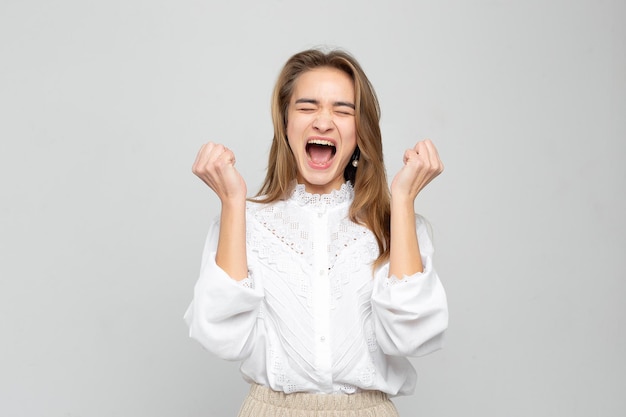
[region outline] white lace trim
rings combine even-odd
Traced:
[[[358,389],[356,386],[347,383],[343,383],[339,385],[339,390],[344,393],[347,394],[351,394],[356,393]]]
[[[354,190],[350,182],[346,182],[341,186],[339,190],[334,190],[329,194],[314,194],[306,192],[304,184],[296,184],[290,198],[301,206],[305,205],[312,208],[320,210],[324,210],[328,208],[336,206],[347,201],[351,201],[354,196]]]
[[[243,279],[239,281],[238,280],[239,285],[246,288],[254,289],[254,282],[252,278],[248,277],[247,277]]]
[[[296,287],[295,292],[307,300],[307,305],[311,305],[312,299],[310,278],[305,271],[310,271],[314,263],[314,243],[306,212],[292,209],[290,205],[298,203],[293,200],[286,200],[267,205],[249,205],[249,214],[257,221],[249,225],[247,232],[248,247],[264,262],[277,270],[288,274],[291,278],[289,285]],[[332,209],[329,213],[328,225],[330,236],[327,249],[328,253],[328,266],[331,273],[331,309],[335,306],[338,299],[342,297],[345,286],[354,272],[365,266],[369,267],[378,256],[379,250],[376,240],[372,232],[364,226],[352,222],[347,216],[348,207],[342,207],[336,211]],[[348,182],[343,189],[346,196],[353,191]],[[353,245],[359,245],[360,249],[356,251],[352,250]],[[268,231],[275,239],[268,238]],[[303,190],[305,186],[297,186]]]
[[[399,278],[394,275],[391,275],[393,276],[387,278],[387,280],[385,284],[386,287],[391,287],[397,285],[406,283],[410,282],[410,281],[409,277],[405,275],[401,278]]]
[[[283,355],[279,354],[275,349],[270,348],[270,370],[275,376],[275,380],[277,384],[281,387],[285,393],[291,393],[296,392],[300,390],[298,385],[288,377],[283,360]]]
[[[371,386],[374,382],[376,372],[373,363],[371,363],[365,367],[360,370],[358,378],[363,387],[367,387]]]

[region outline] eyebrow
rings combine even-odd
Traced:
[[[295,101],[295,104],[306,103],[310,104],[319,105],[319,101],[314,99],[304,98],[300,98]],[[333,106],[344,106],[349,107],[353,109],[355,109],[355,105],[353,103],[342,101],[338,101],[333,103]]]

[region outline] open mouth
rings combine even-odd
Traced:
[[[327,140],[317,139],[313,139],[308,141],[306,145],[306,151],[311,161],[315,164],[322,165],[327,163],[335,156],[336,152],[336,148],[333,142]]]

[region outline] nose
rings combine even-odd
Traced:
[[[313,122],[313,128],[320,132],[327,132],[333,129],[334,123],[332,116],[329,112],[325,111],[320,111],[316,116]]]

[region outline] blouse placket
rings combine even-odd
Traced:
[[[314,261],[314,270],[316,272],[311,281],[313,297],[313,312],[315,327],[315,335],[316,367],[319,373],[319,381],[321,385],[332,388],[332,362],[330,334],[330,287],[328,245],[328,213],[325,211],[321,211],[312,217],[312,226]]]

